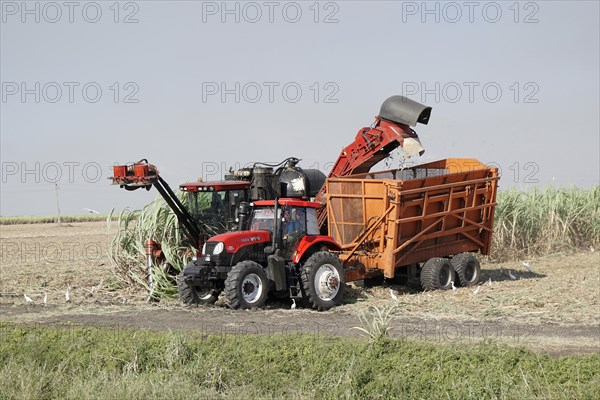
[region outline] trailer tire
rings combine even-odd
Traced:
[[[320,311],[324,311],[341,304],[345,289],[345,278],[342,265],[337,256],[328,251],[320,251],[310,256],[301,268],[301,278],[302,292],[306,299],[307,305],[316,310]]]
[[[420,279],[421,285],[424,290],[449,290],[453,284],[450,282],[455,281],[455,271],[451,262],[445,258],[430,258],[424,265],[421,270]]]
[[[177,280],[178,288],[179,299],[185,304],[190,305],[197,305],[201,304],[210,305],[214,304],[217,300],[219,295],[219,291],[215,289],[208,289],[201,291],[197,291],[193,288],[186,284],[183,280],[183,276],[180,275]]]
[[[267,299],[269,290],[269,281],[266,273],[261,265],[255,262],[247,260],[238,263],[230,270],[225,281],[225,293],[230,308],[236,309],[240,308],[245,309],[249,309],[262,307],[265,303]]]
[[[456,272],[459,286],[469,287],[473,286],[479,282],[481,272],[480,263],[473,253],[462,253],[455,256],[450,260]]]

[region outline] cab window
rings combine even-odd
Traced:
[[[316,213],[316,209],[312,208],[307,208],[306,211],[306,231],[307,235],[319,235],[320,233]]]
[[[273,233],[275,220],[274,217],[274,210],[271,208],[255,208],[253,211],[250,223],[250,230],[267,230]],[[280,214],[280,209],[277,213]]]

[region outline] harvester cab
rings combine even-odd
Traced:
[[[225,233],[211,238],[205,243],[202,257],[186,266],[179,281],[180,298],[187,304],[214,303],[223,290],[231,308],[253,308],[263,306],[270,294],[278,298],[302,298],[312,309],[325,310],[341,303],[345,282],[341,261],[329,250],[340,251],[340,246],[329,236],[320,235],[315,211],[321,206],[317,203],[293,198],[283,198],[276,200],[254,201],[248,223],[249,230]]]
[[[189,213],[196,224],[202,227],[204,232],[208,233],[211,236],[220,233],[236,229],[238,225],[236,221],[237,215],[237,210],[240,203],[249,201],[248,194],[248,190],[250,186],[250,182],[244,181],[227,181],[207,182],[197,181],[199,182],[185,183],[179,185],[181,191],[185,192],[187,196],[186,202]]]

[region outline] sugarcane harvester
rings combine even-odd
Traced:
[[[282,196],[240,205],[239,220],[249,222],[240,224],[240,231],[216,235],[205,242],[202,255],[185,267],[178,281],[180,299],[187,304],[213,304],[223,291],[231,308],[253,308],[263,306],[269,294],[281,298],[297,298],[305,301],[312,309],[325,310],[341,303],[345,285],[345,273],[337,253],[343,249],[327,232],[326,184],[315,193],[315,201],[310,201],[312,196],[301,190],[282,191]],[[329,175],[330,179],[366,172],[396,149],[402,146],[407,156],[424,153],[416,132],[409,127],[418,123],[428,124],[431,108],[401,96],[392,96],[383,103],[373,125],[359,130],[353,142],[342,150]]]
[[[187,245],[192,246],[197,252],[197,256],[201,256],[201,250],[206,239],[216,234],[244,228],[243,224],[248,220],[238,218],[238,207],[251,201],[272,199],[284,195],[293,195],[298,191],[302,191],[303,195],[314,196],[324,183],[325,175],[316,169],[303,169],[297,166],[300,160],[291,156],[279,163],[271,164],[258,162],[249,167],[229,172],[222,181],[202,181],[182,183],[178,189],[186,194],[183,203],[169,185],[161,176],[156,166],[148,163],[146,158],[135,163],[113,166],[112,183],[130,191],[144,188],[148,190],[155,188],[176,216]],[[152,288],[151,270],[153,262],[164,267],[172,276],[179,272],[174,271],[162,253],[160,244],[149,237],[144,243],[147,262],[149,284]]]
[[[210,235],[205,228],[206,224],[201,224],[198,218],[194,218],[168,184],[160,175],[156,166],[148,163],[147,159],[143,159],[135,163],[113,166],[112,183],[130,191],[144,188],[148,191],[153,187],[157,190],[165,202],[177,217],[180,228],[187,243],[197,249],[201,248],[204,240]],[[171,264],[167,262],[161,249],[161,244],[149,237],[144,243],[149,291],[148,301],[151,298],[154,286],[154,282],[151,273],[153,262],[163,266],[168,273],[175,274],[171,269]],[[182,184],[179,189],[191,194],[187,199],[189,204],[193,205],[198,203],[197,193],[206,191],[224,188],[214,185],[206,186],[199,183]],[[246,182],[230,185],[226,189],[235,190],[245,190],[250,185]]]

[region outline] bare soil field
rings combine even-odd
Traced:
[[[154,304],[145,303],[146,294],[142,291],[127,288],[113,276],[106,252],[116,226],[111,226],[112,234],[105,222],[0,226],[0,320],[30,324],[73,324],[141,327],[160,330],[191,329],[217,333],[240,334],[251,333],[266,334],[300,332],[321,335],[360,335],[361,316],[370,319],[376,312],[391,305],[390,288],[398,297],[389,327],[391,337],[408,337],[428,341],[465,344],[488,339],[556,354],[600,352],[600,256],[599,251],[574,254],[551,254],[528,261],[534,272],[528,272],[520,261],[501,263],[482,262],[482,284],[477,294],[474,288],[460,288],[454,292],[423,292],[404,286],[387,285],[371,288],[350,284],[344,305],[325,313],[304,309],[289,310],[289,303],[271,301],[264,310],[234,311],[221,306],[188,308],[171,299]],[[65,292],[70,286],[70,301],[66,303]],[[509,279],[509,270],[517,279]],[[24,293],[33,301],[27,303]],[[47,294],[47,305],[42,301]]]

